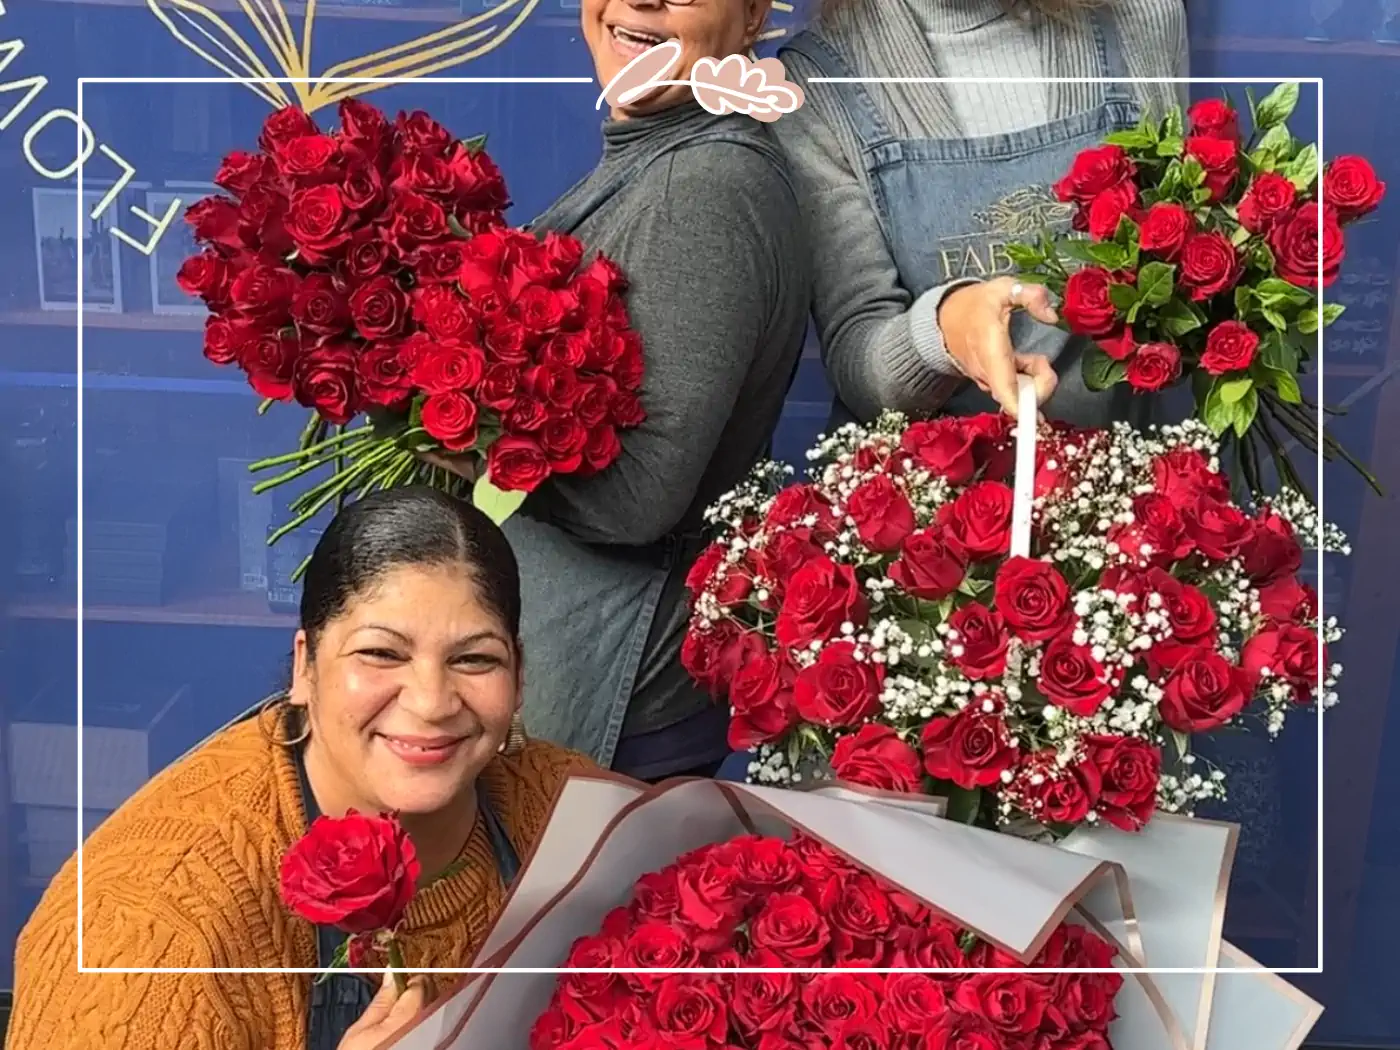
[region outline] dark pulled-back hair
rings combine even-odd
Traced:
[[[334,518],[317,543],[305,573],[300,608],[300,623],[313,650],[322,628],[343,613],[350,601],[372,589],[390,570],[401,567],[459,566],[466,569],[477,585],[481,602],[502,621],[512,640],[518,639],[521,609],[518,562],[503,532],[474,505],[427,486],[406,486],[375,492],[347,505]]]

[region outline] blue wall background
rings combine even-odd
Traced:
[[[94,824],[154,772],[277,684],[290,642],[295,593],[278,581],[295,555],[265,556],[260,545],[277,505],[249,494],[245,462],[288,447],[301,414],[285,410],[257,420],[254,398],[237,376],[212,367],[199,355],[199,316],[164,312],[183,248],[177,227],[151,258],[106,236],[86,237],[89,300],[113,299],[114,267],[120,272],[120,310],[88,313],[84,328],[85,600],[85,819]],[[52,874],[73,850],[76,808],[74,553],[77,329],[73,310],[42,309],[41,298],[72,301],[74,200],[36,192],[75,185],[43,178],[27,158],[59,171],[74,157],[74,123],[62,117],[29,134],[52,109],[77,109],[76,77],[212,76],[213,70],[171,38],[140,0],[25,0],[0,13],[0,471],[0,990],[12,985],[12,942]],[[1400,1011],[1393,946],[1400,938],[1400,728],[1394,682],[1400,567],[1390,549],[1396,511],[1339,470],[1328,473],[1327,513],[1354,536],[1355,556],[1326,573],[1326,605],[1351,627],[1338,655],[1347,663],[1342,706],[1328,719],[1324,871],[1316,871],[1316,721],[1298,716],[1279,744],[1238,737],[1219,748],[1237,795],[1222,815],[1245,824],[1226,934],[1268,966],[1314,966],[1319,895],[1326,915],[1325,975],[1298,980],[1329,1007],[1317,1037],[1400,1048]],[[1281,0],[1262,7],[1257,0],[1192,0],[1193,76],[1323,76],[1326,153],[1366,152],[1392,184],[1392,199],[1374,221],[1353,231],[1345,279],[1333,290],[1350,308],[1328,335],[1325,395],[1350,406],[1336,430],[1373,465],[1389,492],[1400,490],[1400,388],[1388,380],[1400,359],[1396,283],[1400,276],[1400,165],[1393,140],[1380,134],[1400,95],[1400,4],[1395,0]],[[158,213],[146,193],[197,196],[225,150],[251,144],[267,105],[238,86],[105,84],[86,87],[82,111],[97,140],[137,169],[110,216],[138,242],[151,233],[130,205]],[[462,135],[484,132],[513,189],[516,221],[525,221],[589,168],[599,150],[593,88],[577,85],[415,85],[389,88],[370,97],[388,109],[425,107]],[[322,3],[316,26],[317,67],[479,14],[485,0],[388,0],[383,7]],[[541,0],[511,38],[454,73],[478,76],[591,75],[568,0]],[[793,388],[777,451],[795,462],[824,421],[828,397],[818,361],[809,356]],[[121,170],[99,150],[84,168],[86,184],[103,194]],[[1307,90],[1294,127],[1306,137],[1316,115],[1316,95]],[[233,0],[210,0],[234,24],[241,24]]]

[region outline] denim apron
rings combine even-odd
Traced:
[[[313,983],[307,1021],[307,1050],[336,1050],[348,1029],[362,1016],[375,994],[375,988],[364,975],[330,969],[333,958],[347,936],[333,926],[316,926],[317,967],[330,972],[328,976]],[[504,885],[509,886],[519,871],[519,860],[502,824],[482,791],[477,791],[478,807],[489,836],[493,855]],[[303,805],[308,827],[320,814],[306,774],[301,748],[296,748],[295,755]]]
[[[1066,229],[1069,211],[1056,203],[1048,188],[1067,172],[1079,151],[1100,144],[1107,133],[1135,126],[1141,110],[1125,83],[1102,83],[1098,105],[1087,111],[1016,132],[978,137],[903,139],[896,137],[865,84],[828,82],[812,89],[841,92],[842,105],[854,125],[875,210],[904,287],[915,298],[932,287],[963,276],[981,278],[1014,271],[1004,246],[1009,242],[1034,238],[1039,222],[1027,229],[1015,221],[1018,214],[1035,210],[1051,229]],[[1050,355],[1061,382],[1045,414],[1083,425],[1106,425],[1114,419],[1134,419],[1148,398],[1132,398],[1122,386],[1108,393],[1094,393],[1084,386],[1079,363],[1084,340],[1063,338],[1041,341],[1059,350]],[[851,65],[826,39],[807,29],[783,46],[803,55],[828,77],[855,77]],[[1128,76],[1112,18],[1097,9],[1090,16],[1102,76],[1110,79]],[[946,403],[943,412],[959,416],[1000,410],[994,400],[968,381]],[[831,428],[856,419],[838,399],[833,406]],[[1017,315],[1016,324],[1039,325],[1027,315]],[[930,49],[930,73],[936,73]]]
[[[547,521],[531,516],[530,502],[502,525],[521,565],[522,641],[525,655],[523,716],[528,734],[585,753],[605,768],[613,765],[630,705],[696,690],[679,665],[679,648],[686,618],[683,577],[707,541],[701,530],[677,534],[645,547],[584,543]],[[724,127],[702,127],[690,135],[669,139],[614,179],[585,178],[535,222],[535,228],[570,233],[626,186],[627,177],[679,148],[705,142],[729,142],[745,146],[772,158],[783,171],[786,163],[776,145]],[[672,728],[682,737],[690,733],[697,739],[676,741],[668,728],[665,748],[679,769],[724,755],[724,720],[704,717],[711,701],[707,697]],[[629,770],[645,767],[649,756],[629,755]]]

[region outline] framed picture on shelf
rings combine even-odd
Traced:
[[[148,190],[145,195],[145,211],[154,216],[163,216],[175,200],[180,202],[180,214],[170,225],[149,257],[152,313],[206,316],[208,311],[203,303],[182,291],[175,278],[186,258],[199,252],[190,225],[183,220],[183,212],[198,200],[221,192],[215,184],[204,182],[167,181],[158,189]]]
[[[110,192],[110,187],[85,187],[80,221],[77,188],[37,187],[32,190],[35,247],[41,309],[55,311],[78,309],[79,252],[82,252],[82,305],[87,312],[120,313],[123,308],[121,269],[113,229],[120,210],[115,201],[99,216],[93,219],[92,213]]]

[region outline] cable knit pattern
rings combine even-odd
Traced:
[[[277,874],[282,854],[306,829],[296,775],[289,753],[265,740],[253,721],[233,726],[154,778],[90,836],[83,849],[83,962],[86,967],[315,967],[314,929],[285,910],[279,899]],[[300,1050],[305,1046],[310,974],[79,974],[76,960],[77,868],[75,856],[58,873],[17,942],[15,998],[7,1047],[11,1050],[49,1050],[69,1046],[95,1050]],[[467,966],[505,898],[485,827],[478,821],[467,845],[463,870],[418,894],[406,917],[405,954],[408,966]],[[553,798],[569,774],[597,769],[587,758],[546,743],[531,742],[518,757],[495,759],[479,781],[522,857],[545,825]]]

